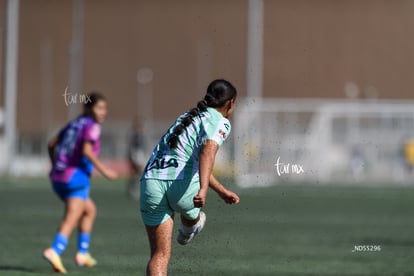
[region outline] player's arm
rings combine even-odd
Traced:
[[[90,161],[99,172],[103,175],[109,179],[113,180],[117,178],[118,176],[116,172],[106,167],[93,152],[93,144],[90,142],[85,142],[83,145],[83,155],[89,159]]]
[[[213,170],[215,157],[218,150],[218,144],[212,140],[207,140],[200,155],[199,160],[199,168],[200,188],[199,192],[194,198],[194,207],[202,207],[205,205],[206,197],[209,188],[210,176]]]
[[[231,191],[227,189],[211,174],[210,177],[209,186],[228,204],[236,204],[240,202],[238,195]]]
[[[58,142],[58,138],[59,137],[55,136],[48,142],[48,153],[51,163],[54,164],[55,162],[55,158],[54,154],[55,152],[55,148]]]

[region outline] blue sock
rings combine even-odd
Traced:
[[[66,237],[60,233],[57,233],[55,236],[54,240],[51,247],[58,255],[61,255],[66,248],[68,241],[67,237]]]
[[[88,253],[89,246],[91,234],[89,233],[84,233],[80,232],[78,236],[78,252],[81,253]]]

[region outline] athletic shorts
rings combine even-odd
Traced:
[[[197,195],[200,188],[199,179],[196,178],[192,180],[169,180],[147,179],[141,179],[140,192],[140,201],[141,215],[145,225],[152,226],[160,225],[173,216],[174,212],[178,212],[186,218],[190,220],[195,220],[198,216],[201,208],[195,208],[193,201],[194,196]]]
[[[70,198],[80,198],[85,201],[89,199],[90,185],[90,178],[87,174],[80,170],[76,170],[70,179],[68,183],[58,182],[52,182],[53,189],[56,194],[64,201]]]

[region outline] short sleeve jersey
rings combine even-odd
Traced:
[[[83,146],[85,142],[90,142],[93,146],[93,151],[96,156],[99,154],[100,148],[100,143],[101,127],[91,116],[81,116],[70,122],[59,132],[58,139],[58,143],[55,149],[54,157],[55,161],[51,171],[51,178],[53,181],[64,182],[68,182],[76,169],[79,169],[88,175],[92,174],[93,167],[92,163],[87,158],[83,156]]]
[[[178,143],[176,149],[171,149],[168,144],[168,139],[173,132],[173,130],[183,119],[187,114],[181,115],[162,137],[157,145],[154,149],[150,159],[147,164],[143,176],[144,179],[175,180],[191,179],[199,173],[199,157],[205,144],[210,140],[215,141],[220,147],[227,138],[231,130],[231,125],[228,119],[224,117],[215,108],[207,108],[207,111],[201,113],[193,119],[192,123],[184,129],[183,133],[178,138]]]

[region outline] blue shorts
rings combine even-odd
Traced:
[[[87,174],[80,170],[76,170],[72,176],[68,183],[56,182],[52,182],[53,189],[56,194],[64,201],[70,198],[80,198],[85,201],[89,199],[90,185],[90,179]]]
[[[193,199],[200,189],[200,185],[198,177],[192,180],[168,180],[146,179],[141,179],[141,183],[140,187],[141,191],[140,196],[140,206],[142,219],[146,225],[153,226],[159,225],[163,223],[173,216],[174,212],[178,212],[186,218],[190,220],[194,220],[199,216],[200,208],[194,207]]]

